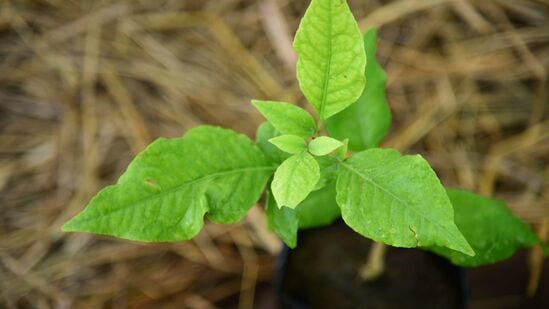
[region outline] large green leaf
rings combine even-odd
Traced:
[[[270,192],[268,192],[266,202],[266,211],[268,227],[280,237],[288,247],[295,248],[297,244],[297,237],[298,229],[302,229],[318,227],[330,224],[340,216],[340,211],[335,200],[335,182],[332,182],[322,189],[313,192],[302,202],[294,209],[286,207],[279,208],[276,203]]]
[[[353,151],[360,151],[368,148],[377,147],[386,135],[390,127],[391,121],[391,114],[387,102],[385,91],[386,79],[386,75],[382,68],[376,60],[376,44],[377,34],[374,27],[365,33],[364,38],[364,44],[368,61],[365,72],[367,83],[362,94],[356,103],[353,104],[338,114],[327,120],[326,127],[330,135],[339,139],[349,138],[349,148]]]
[[[260,112],[273,126],[276,130],[283,134],[297,135],[305,139],[311,137],[315,131],[315,127],[314,120],[308,112],[293,104],[282,102],[269,101],[253,100],[252,103]]]
[[[298,204],[304,200],[315,187],[320,177],[320,171],[318,163],[309,153],[305,152],[293,155],[282,163],[275,172],[271,187],[275,199],[279,207],[284,207],[295,208]]]
[[[302,91],[307,99],[312,105],[318,114],[320,120],[326,119],[344,109],[356,101],[362,92],[365,84],[364,72],[366,64],[366,57],[361,33],[353,16],[345,0],[312,0],[302,20],[295,36],[294,47],[298,56],[297,69],[297,77]]]
[[[514,216],[508,209],[503,202],[461,190],[448,189],[447,193],[454,207],[455,222],[476,253],[473,257],[464,254],[444,247],[433,247],[433,251],[446,257],[459,266],[473,267],[498,262],[511,256],[519,248],[538,244],[539,240],[530,227]]]
[[[269,122],[263,122],[258,128],[256,132],[256,144],[270,161],[279,165],[291,155],[281,150],[270,142],[269,141],[270,139],[281,135],[279,133]]]
[[[202,229],[204,213],[208,213],[208,218],[217,223],[233,223],[241,219],[260,196],[274,169],[261,152],[248,138],[229,130],[208,126],[200,126],[189,131],[184,137],[175,139],[158,139],[137,156],[115,185],[107,187],[95,196],[85,210],[64,225],[63,230],[112,235],[127,239],[143,241],[176,241],[190,239]]]
[[[337,183],[337,202],[341,209],[343,219],[353,229],[364,236],[380,242],[399,247],[423,247],[438,246],[447,247],[474,256],[474,252],[454,223],[453,209],[445,191],[435,173],[424,159],[420,155],[402,156],[396,150],[374,148],[355,154],[346,161],[341,163]]]

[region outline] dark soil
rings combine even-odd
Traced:
[[[525,292],[529,276],[527,250],[521,250],[511,258],[493,265],[467,269],[455,267],[442,258],[423,250],[388,247],[386,259],[386,269],[382,276],[373,282],[360,282],[357,277],[357,270],[365,260],[372,242],[356,233],[339,221],[330,227],[302,231],[299,235],[299,247],[294,250],[288,250],[281,256],[279,274],[279,298],[280,308],[464,308],[479,309],[492,308],[496,309],[515,308],[549,308],[549,260],[546,259],[536,295],[527,297]]]
[[[453,266],[441,258],[425,251],[413,249],[388,248],[386,260],[386,270],[381,277],[372,282],[364,283],[357,279],[357,271],[367,254],[372,241],[362,237],[341,223],[326,228],[309,230],[299,233],[299,248],[289,252],[281,284],[282,308],[460,308],[464,306],[463,271]]]
[[[528,254],[527,250],[521,250],[511,258],[493,265],[489,265],[476,268],[472,268],[467,270],[470,286],[469,304],[471,309],[498,308],[496,309],[517,308],[549,308],[549,260],[545,259],[543,270],[536,294],[531,297],[527,297],[525,291],[529,279],[528,258]]]

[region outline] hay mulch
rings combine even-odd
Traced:
[[[262,117],[248,104],[251,98],[278,99],[305,105],[294,76],[295,59],[290,42],[308,1],[267,0],[157,1],[104,0],[90,1],[34,0],[2,0],[0,10],[0,307],[11,308],[158,308],[210,308],[237,305],[242,308],[275,306],[265,287],[271,282],[279,240],[265,230],[263,211],[258,205],[243,222],[232,226],[208,225],[195,240],[171,244],[142,244],[89,235],[60,233],[60,225],[80,210],[100,188],[115,181],[135,155],[157,136],[175,137],[201,122],[224,126],[252,136]],[[363,30],[373,25],[380,29],[379,58],[389,75],[388,94],[395,124],[385,145],[426,156],[446,185],[461,187],[505,199],[514,212],[536,228],[540,235],[547,238],[549,227],[549,122],[548,118],[549,2],[542,0],[495,0],[489,1],[439,0],[349,1]],[[536,290],[536,274],[542,262],[538,251],[532,253],[530,290]]]

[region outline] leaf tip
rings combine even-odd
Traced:
[[[465,254],[471,257],[473,257],[477,254],[476,253],[467,241],[465,239],[465,243],[462,245],[460,247],[458,251],[460,251]]]
[[[70,232],[73,230],[71,230],[69,225],[66,223],[61,226],[61,231],[67,233],[65,232]]]
[[[476,252],[469,246],[468,250],[467,250],[466,254],[472,257],[476,256]]]
[[[257,110],[263,115],[262,109],[263,109],[265,105],[265,101],[254,99],[253,100],[252,98],[251,103],[256,109]]]
[[[454,245],[452,246],[448,246],[448,248],[461,252],[466,255],[471,256],[469,257],[474,257],[476,254],[469,242],[458,228],[455,226],[456,229],[459,234],[458,238],[454,240]]]
[[[291,249],[295,249],[297,246],[297,240],[294,241],[293,239],[290,243],[290,241],[286,242],[285,240],[285,244]]]
[[[372,26],[368,28],[365,32],[364,36],[368,36],[368,35],[376,37],[377,35],[377,27],[373,26]]]
[[[61,231],[64,232],[91,232],[90,230],[86,229],[86,228],[85,224],[82,224],[82,215],[86,212],[84,211],[83,211],[78,214],[70,219],[61,226]]]
[[[74,222],[74,218],[73,218],[62,225],[61,230],[63,232],[77,232],[78,230],[75,225]]]

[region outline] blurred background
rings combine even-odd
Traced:
[[[305,106],[295,78],[295,57],[290,43],[308,1],[270,0],[95,0],[0,0],[0,308],[155,308],[274,307],[271,285],[279,240],[266,230],[261,206],[254,207],[242,223],[231,226],[208,225],[193,241],[170,244],[142,244],[89,235],[60,233],[61,224],[81,210],[100,188],[115,181],[135,155],[156,137],[180,137],[187,129],[202,123],[225,126],[253,137],[255,129],[263,120],[250,104],[251,98],[283,100]],[[506,200],[515,214],[534,226],[539,235],[547,239],[549,224],[549,122],[548,118],[549,20],[549,0],[352,0],[348,1],[363,31],[374,25],[379,29],[378,58],[388,74],[388,97],[394,120],[386,146],[426,156],[446,186],[460,187]],[[527,251],[529,275],[521,284],[534,291],[543,261],[539,252]]]

